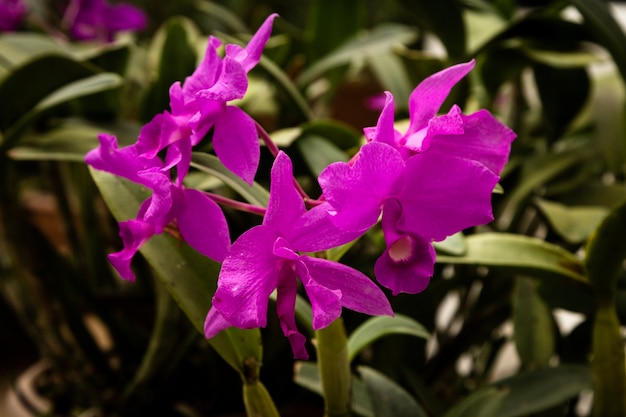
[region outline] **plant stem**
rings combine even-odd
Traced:
[[[316,345],[318,357],[318,365],[325,403],[325,417],[346,417],[351,415],[351,373],[349,363],[347,343],[347,336],[341,316],[327,327],[316,331]]]

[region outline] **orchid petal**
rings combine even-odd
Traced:
[[[384,199],[393,194],[399,189],[405,165],[401,155],[396,149],[386,144],[378,142],[371,142],[362,147],[357,159],[352,166],[347,163],[341,162],[333,163],[323,170],[318,179],[323,191],[324,197],[336,211],[333,221],[336,225],[347,230],[358,231],[364,231],[375,224],[378,220]]]
[[[225,258],[230,248],[230,237],[227,223],[224,214],[219,206],[200,191],[192,189],[185,189],[183,192],[185,202],[184,207],[178,216],[178,226],[182,236],[186,242],[198,252],[218,262],[222,262]]]
[[[406,134],[410,135],[426,127],[429,120],[436,116],[441,106],[454,86],[471,71],[475,64],[474,60],[467,63],[459,64],[447,68],[430,76],[422,81],[412,92],[409,99],[410,126]]]
[[[284,266],[281,270],[277,288],[276,309],[282,331],[289,340],[295,359],[305,360],[309,358],[305,347],[306,339],[297,329],[295,317],[295,307],[297,291],[297,283],[290,266]]]
[[[516,136],[514,132],[501,123],[486,110],[481,110],[468,116],[461,114],[459,110],[453,108],[451,112],[458,111],[463,124],[463,133],[459,135],[452,134],[438,133],[432,139],[429,150],[435,152],[477,161],[484,165],[494,173],[498,175],[507,162],[512,142]]]
[[[493,220],[491,205],[491,194],[499,178],[479,162],[428,152],[410,157],[406,162],[406,177],[408,178],[403,189],[397,196],[403,208],[403,214],[397,226],[402,230],[438,241],[469,227],[488,223]]]
[[[394,126],[394,102],[393,95],[389,92],[385,92],[385,103],[383,107],[376,126],[373,128],[368,128],[364,129],[364,132],[368,141],[375,141],[385,143],[393,147],[396,147],[396,132]]]
[[[435,250],[430,242],[413,234],[412,236],[405,236],[399,239],[406,239],[407,245],[411,245],[410,251],[410,255],[406,261],[399,262],[392,257],[390,253],[393,249],[393,244],[405,242],[398,240],[385,250],[375,263],[374,272],[378,282],[385,287],[391,289],[393,294],[406,293],[414,294],[423,291],[428,285],[434,273],[435,256]]]
[[[215,307],[212,307],[209,311],[205,319],[204,326],[204,333],[206,338],[209,339],[215,336],[220,332],[224,330],[233,326],[232,324],[227,321]]]
[[[226,106],[219,120],[215,123],[213,137],[213,145],[216,153],[221,162],[231,171],[243,179],[249,185],[253,184],[255,174],[258,167],[260,156],[260,147],[255,123],[244,111],[234,106]]]
[[[329,212],[335,211],[329,203],[324,203],[313,208],[297,219],[286,236],[296,250],[302,252],[315,252],[327,250],[350,242],[360,237],[364,233],[361,231],[356,231],[341,229],[335,225]]]
[[[341,305],[355,311],[371,315],[394,315],[388,300],[382,291],[371,279],[361,272],[340,263],[318,258],[314,258],[303,255],[301,259],[308,269],[311,279],[318,285],[334,291],[335,294],[339,290]]]
[[[257,30],[245,48],[245,54],[241,54],[235,57],[240,63],[247,73],[260,61],[260,59],[264,48],[270,36],[272,29],[274,19],[278,17],[278,14],[272,14],[267,17],[261,26]]]
[[[151,224],[138,220],[130,220],[119,223],[119,234],[122,240],[124,247],[121,251],[114,253],[108,255],[108,259],[123,279],[131,281],[135,281],[135,276],[130,267],[132,259],[141,246],[155,234],[154,228]]]
[[[278,262],[272,252],[276,234],[272,229],[264,226],[256,226],[242,234],[234,243],[228,255],[223,262],[218,281],[218,288],[213,298],[213,306],[223,315],[224,319],[237,327],[247,329],[251,328],[264,327],[267,322],[267,313],[269,297],[277,285]]]
[[[271,173],[270,196],[263,224],[271,227],[275,230],[279,231],[281,235],[288,237],[292,236],[291,230],[294,224],[305,212],[305,206],[302,198],[295,188],[293,182],[293,176],[292,163],[290,159],[282,150],[277,156],[274,162]]]

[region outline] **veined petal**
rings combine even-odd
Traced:
[[[303,199],[295,188],[294,183],[292,165],[290,158],[281,150],[277,156],[274,162],[271,173],[270,196],[266,213],[263,222],[264,225],[269,226],[278,231],[282,236],[287,237],[293,236],[292,229],[299,217],[303,215],[305,211],[305,207]]]
[[[205,319],[204,326],[204,333],[206,338],[209,339],[215,336],[223,330],[234,326],[226,320],[216,308],[211,307]]]
[[[221,42],[217,37],[210,36],[206,48],[204,57],[194,72],[183,81],[182,91],[186,102],[194,100],[197,92],[211,87],[215,84],[222,69],[222,59],[219,55],[217,50],[221,46]]]
[[[300,259],[306,266],[312,281],[308,285],[310,286],[314,284],[332,291],[332,295],[322,292],[323,299],[328,304],[339,302],[342,306],[355,311],[371,315],[393,315],[393,311],[386,297],[380,288],[368,277],[359,271],[342,264],[324,259],[314,258],[304,255]],[[335,309],[328,308],[334,314]],[[305,286],[310,297],[309,288]],[[338,299],[334,298],[336,294]]]
[[[364,233],[361,231],[353,231],[340,228],[335,225],[329,212],[334,211],[333,207],[328,203],[324,203],[309,210],[299,218],[295,222],[289,231],[289,234],[285,235],[295,250],[302,252],[316,252],[330,249],[350,242],[360,237]]]
[[[332,221],[338,226],[347,230],[356,231],[364,231],[376,223],[380,214],[382,204],[387,197],[392,195],[402,187],[402,176],[405,166],[402,156],[396,149],[384,143],[378,142],[371,142],[362,147],[355,162],[352,166],[347,163],[339,162],[331,164],[323,170],[318,179],[325,198],[336,212]]]
[[[272,14],[267,17],[263,23],[258,29],[245,48],[245,54],[234,56],[242,65],[246,72],[248,72],[259,62],[264,48],[271,34],[274,19],[278,17],[278,14]]]
[[[223,262],[218,281],[218,288],[213,298],[213,306],[221,313],[225,320],[237,327],[246,329],[266,326],[269,296],[277,286],[279,269],[279,264],[273,253],[273,244],[277,237],[275,233],[271,228],[264,226],[256,226],[242,234],[234,243],[228,255]]]
[[[197,91],[196,96],[211,100],[226,102],[243,98],[248,86],[248,82],[246,72],[239,62],[227,56],[223,61],[223,69],[215,83],[208,87]]]
[[[253,120],[242,110],[234,106],[226,106],[221,116],[215,124],[213,136],[213,145],[216,153],[221,162],[230,170],[252,186],[255,174],[258,167],[260,156],[260,147],[255,124]]]
[[[104,171],[122,177],[139,184],[149,187],[151,183],[137,174],[138,172],[150,168],[160,168],[162,164],[158,158],[145,158],[139,155],[137,149],[134,145],[118,148],[117,138],[113,135],[102,133],[97,136],[101,144],[98,147],[88,152],[85,157],[85,162],[96,169]]]
[[[297,283],[295,275],[289,264],[285,264],[280,270],[277,288],[276,309],[282,331],[289,341],[294,355],[294,359],[308,360],[308,354],[305,347],[306,339],[297,329],[295,317],[295,307],[297,291]]]
[[[405,186],[397,196],[403,210],[402,216],[398,223],[398,228],[429,240],[439,241],[466,228],[488,223],[493,220],[491,205],[491,195],[499,177],[478,162],[449,156],[440,153],[426,152],[412,157],[406,161]]]
[[[414,294],[423,291],[428,285],[434,273],[435,251],[430,242],[416,235],[405,235],[389,245],[375,263],[374,272],[378,282],[385,287],[391,289],[393,294],[406,293]]]
[[[198,252],[218,262],[222,262],[225,258],[230,248],[230,237],[227,222],[223,213],[219,206],[200,191],[192,189],[183,189],[184,201],[184,206],[178,216],[178,226],[182,236],[186,242]]]
[[[377,124],[374,128],[368,128],[364,129],[364,132],[368,141],[375,141],[385,143],[393,147],[397,147],[396,140],[396,131],[394,127],[395,116],[394,111],[394,102],[393,95],[389,92],[385,91],[385,103],[378,119]]]
[[[434,134],[428,151],[438,152],[448,155],[477,161],[484,165],[494,173],[499,174],[506,163],[508,159],[512,142],[516,136],[514,132],[501,123],[486,110],[481,110],[470,115],[462,115],[458,109],[453,108],[450,113],[457,111],[464,127],[462,134],[447,134],[443,132]]]
[[[412,92],[409,99],[409,110],[411,122],[406,135],[410,135],[426,127],[429,120],[436,116],[441,106],[454,86],[471,71],[475,64],[474,60],[467,63],[459,64],[447,68],[430,76],[422,81]]]
[[[134,281],[135,276],[131,269],[131,262],[133,257],[142,245],[151,237],[155,234],[155,229],[151,224],[138,220],[130,220],[119,223],[119,234],[122,240],[124,247],[121,251],[107,255],[109,260],[121,277],[127,280]]]
[[[167,175],[160,170],[152,168],[153,169],[142,171],[138,174],[149,186],[152,190],[153,194],[149,200],[150,202],[145,211],[142,220],[152,224],[156,227],[163,227],[169,223],[177,214],[174,210],[174,205],[176,188]]]
[[[433,137],[437,135],[462,135],[464,132],[464,126],[462,117],[459,107],[454,105],[448,114],[430,119],[427,127],[405,138],[405,146],[413,152],[424,152],[429,149]]]

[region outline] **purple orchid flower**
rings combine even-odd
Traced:
[[[155,234],[161,234],[174,221],[182,238],[192,247],[200,253],[218,262],[223,261],[230,247],[230,240],[227,222],[220,207],[200,191],[185,188],[182,183],[186,169],[179,170],[176,181],[172,181],[169,174],[170,169],[180,163],[184,166],[189,164],[175,145],[168,150],[164,164],[159,158],[147,158],[140,155],[134,145],[119,148],[115,136],[104,134],[99,134],[100,146],[87,154],[85,158],[86,163],[97,169],[105,171],[145,186],[153,192],[152,196],[143,202],[135,219],[118,223],[124,247],[121,251],[109,255],[109,260],[124,279],[134,281],[134,275],[130,267],[133,256],[146,241]]]
[[[23,0],[0,0],[0,32],[9,32],[14,31],[19,28],[28,10],[26,4]]]
[[[324,328],[340,316],[343,307],[371,315],[393,315],[390,305],[384,294],[367,276],[356,270],[333,261],[311,257],[298,253],[323,250],[354,238],[356,234],[346,234],[333,238],[338,231],[325,214],[329,207],[323,205],[307,212],[303,200],[293,185],[292,164],[287,155],[280,151],[275,161],[271,174],[270,199],[263,223],[247,231],[236,240],[222,265],[213,304],[206,318],[204,329],[206,338],[211,338],[221,331],[232,326],[246,329],[266,326],[267,320],[268,301],[271,293],[277,289],[276,307],[282,330],[290,342],[295,357],[301,359],[309,358],[305,346],[305,337],[297,330],[294,312],[298,278],[301,282],[312,304],[314,330]]]
[[[147,24],[147,19],[144,13],[133,5],[126,3],[118,3],[114,5],[110,5],[104,0],[70,0],[63,18],[69,28],[70,35],[77,40],[99,40],[111,42],[115,33],[122,31],[135,30],[142,30]]]
[[[396,294],[401,292],[414,293],[423,291],[433,273],[435,254],[432,244],[469,227],[488,223],[493,220],[491,205],[491,194],[499,178],[499,174],[507,159],[515,134],[484,110],[465,116],[455,105],[446,116],[435,116],[452,87],[474,66],[472,62],[451,67],[424,80],[411,94],[409,106],[411,121],[408,131],[403,134],[394,129],[393,96],[388,92],[386,102],[376,127],[364,130],[369,143],[363,146],[355,159],[349,163],[333,163],[320,174],[319,181],[325,198],[332,207],[329,213],[334,224],[347,230],[365,231],[377,222],[382,211],[382,225],[387,247],[375,266],[375,274],[379,282]]]
[[[245,48],[233,44],[226,45],[224,59],[218,55],[218,48],[222,45],[219,39],[210,36],[204,58],[192,75],[186,78],[183,84],[176,82],[170,87],[170,102],[171,112],[166,111],[153,119],[146,127],[146,134],[140,135],[138,146],[143,155],[153,156],[167,146],[184,138],[190,138],[191,146],[196,145],[213,127],[213,145],[216,155],[227,168],[251,185],[259,165],[260,151],[258,136],[254,120],[241,109],[227,104],[230,101],[243,98],[248,86],[247,73],[259,62],[265,44],[269,38],[274,20],[278,15],[272,14],[263,23]],[[190,147],[182,151],[191,152]]]

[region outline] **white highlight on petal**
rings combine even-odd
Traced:
[[[412,256],[413,250],[413,239],[409,236],[405,236],[395,241],[390,247],[389,250],[389,255],[392,260],[396,262],[405,262],[410,260]]]

